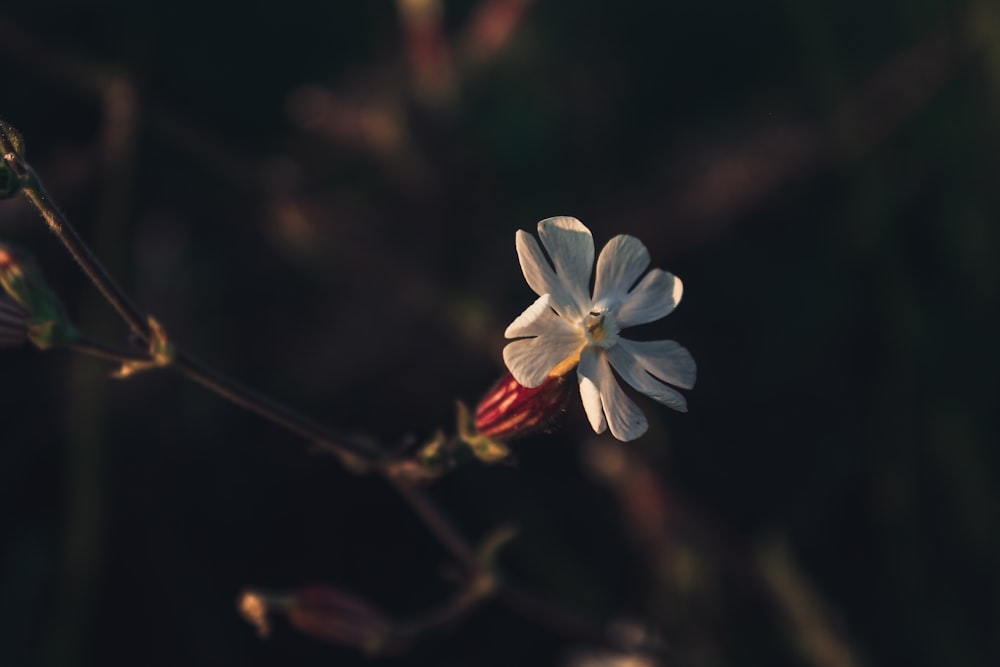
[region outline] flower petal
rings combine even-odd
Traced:
[[[602,433],[608,428],[604,415],[598,381],[598,374],[597,365],[599,361],[599,356],[593,349],[585,349],[582,354],[578,370],[578,379],[582,402],[589,421],[595,433]]]
[[[650,375],[640,364],[636,357],[631,354],[627,348],[617,345],[608,350],[608,357],[613,367],[629,385],[656,401],[681,412],[687,412],[687,406],[685,398],[678,392]]]
[[[540,297],[530,306],[521,313],[507,328],[504,333],[505,338],[517,338],[533,336],[558,335],[580,335],[575,327],[566,320],[558,316],[551,308],[551,295],[545,294]]]
[[[594,264],[594,245],[591,231],[577,219],[572,217],[561,216],[544,219],[538,223],[539,236],[554,265],[563,286],[579,308],[575,315],[579,317],[586,313],[590,306],[590,280]]]
[[[657,378],[672,385],[687,389],[693,388],[696,382],[697,366],[689,351],[675,341],[667,340],[662,341],[642,342],[619,338],[616,347],[620,347],[635,359],[638,365]]]
[[[628,235],[618,235],[611,239],[603,248],[598,258],[597,263],[593,304],[612,301],[620,302],[650,264],[649,252],[639,239]]]
[[[560,315],[571,316],[575,319],[579,317],[578,308],[575,300],[565,286],[564,281],[553,269],[544,255],[536,239],[527,232],[520,230],[516,234],[516,248],[521,269],[530,288],[540,296],[547,294],[551,296],[550,306],[557,311]]]
[[[575,331],[570,336],[558,333],[542,335],[535,338],[521,339],[510,343],[503,349],[503,356],[506,366],[518,383],[527,388],[533,388],[541,385],[556,366],[578,353],[584,343]]]
[[[669,314],[679,304],[683,291],[682,281],[671,273],[658,269],[652,269],[625,298],[616,315],[618,325],[623,328],[655,321]]]
[[[626,396],[612,373],[608,360],[602,350],[589,348],[583,351],[578,372],[580,380],[581,394],[588,417],[597,432],[602,432],[605,419],[614,437],[623,441],[635,440],[647,431],[648,424],[644,415],[631,399]],[[603,409],[603,418],[592,413],[597,403],[593,395],[592,385],[596,385],[600,405]],[[598,430],[596,421],[602,428]],[[584,393],[585,386],[588,394]]]

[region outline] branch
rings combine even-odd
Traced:
[[[133,304],[85,244],[82,239],[48,195],[36,174],[21,156],[5,124],[0,123],[0,151],[7,166],[20,181],[23,193],[36,208],[51,229],[78,263],[86,275],[124,320],[135,335],[148,343],[150,332],[145,318]]]

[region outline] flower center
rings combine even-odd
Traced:
[[[585,332],[587,344],[593,346],[608,348],[616,344],[620,330],[614,317],[611,313],[604,310],[594,310],[587,314],[579,324]]]

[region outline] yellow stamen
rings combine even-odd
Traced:
[[[603,327],[605,318],[603,314],[591,313],[584,319],[584,325],[590,336],[593,342],[598,342],[603,341],[607,333]]]
[[[549,374],[549,377],[560,377],[565,375],[572,371],[579,363],[582,352],[586,344],[581,343],[580,347],[576,352],[565,359],[555,366]]]

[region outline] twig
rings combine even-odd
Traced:
[[[37,175],[18,153],[14,143],[4,127],[0,124],[0,149],[5,163],[22,182],[23,193],[37,209],[50,228],[58,237],[91,281],[125,321],[132,331],[146,343],[149,339],[149,329],[145,319],[92,253],[49,196]]]
[[[432,608],[417,616],[398,624],[396,631],[405,637],[418,637],[428,632],[450,625],[476,609],[493,595],[496,589],[496,579],[491,573],[483,572],[469,579],[463,587],[456,591],[452,597],[438,607]]]
[[[18,155],[13,140],[0,124],[0,144],[6,164],[22,182],[22,190],[88,277],[124,320],[135,335],[145,343],[151,342],[150,325],[83,241],[75,229],[47,194],[40,180],[29,165]],[[173,366],[183,375],[236,404],[261,416],[321,446],[339,453],[348,453],[369,459],[379,457],[376,450],[357,441],[333,433],[325,427],[282,405],[259,394],[204,365],[185,352],[177,350]],[[145,355],[122,354],[89,340],[76,346],[78,350],[120,361],[146,359]]]
[[[371,445],[332,432],[326,427],[234,381],[195,359],[185,352],[178,352],[172,367],[182,375],[237,405],[266,419],[334,453],[342,454],[346,451],[369,460],[380,457],[380,452]],[[137,361],[142,362],[151,359],[148,354],[122,349],[84,337],[61,345],[65,348],[94,357],[124,364]]]
[[[451,554],[458,559],[464,567],[471,570],[477,566],[474,551],[467,541],[444,513],[429,496],[420,489],[390,475],[385,476],[394,487],[420,517],[425,524]]]
[[[638,653],[659,658],[661,667],[668,667],[680,664],[675,651],[659,637],[644,631],[639,632],[617,631],[614,625],[603,625],[586,616],[542,596],[534,591],[510,582],[502,582],[497,593],[498,599],[508,607],[525,617],[564,636],[572,637],[583,643],[604,647],[630,654]]]
[[[72,342],[63,343],[60,347],[97,358],[122,363],[148,360],[148,355],[133,351],[120,349],[102,342],[97,341],[82,337]]]
[[[172,367],[182,375],[235,404],[264,418],[328,450],[340,455],[347,454],[361,457],[367,461],[384,457],[374,445],[333,432],[327,427],[287,407],[256,392],[200,362],[184,351],[178,350]]]

